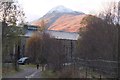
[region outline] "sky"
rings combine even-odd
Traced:
[[[29,22],[33,21],[38,19],[47,13],[48,11],[57,6],[62,5],[75,11],[81,11],[87,14],[97,14],[103,7],[106,3],[113,1],[120,1],[120,0],[18,0],[19,3],[22,7],[25,13],[26,17],[26,21]]]

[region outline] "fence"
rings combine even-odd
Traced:
[[[93,69],[92,70],[100,73],[103,74],[103,73],[115,78],[117,75],[118,62],[116,61],[100,60],[87,60],[79,59],[81,60],[77,61],[77,65],[80,67],[85,67],[89,69]]]

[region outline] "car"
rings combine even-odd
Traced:
[[[19,63],[17,64],[23,64],[23,65],[27,63],[29,64],[29,57],[24,57],[20,58],[17,62]]]

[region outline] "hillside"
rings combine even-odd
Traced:
[[[78,32],[80,27],[82,27],[84,26],[80,24],[81,20],[87,15],[75,15],[77,16],[71,15],[64,15],[62,16],[53,23],[48,29],[49,30],[55,30],[59,31],[72,32]]]
[[[64,19],[64,16],[67,20],[68,18],[68,21],[64,22],[67,24],[68,24],[68,26],[70,25],[67,23],[69,23],[69,19],[71,21],[70,19],[72,19],[71,16],[76,18],[74,18],[74,20],[77,19],[78,21],[77,16],[83,15],[85,13],[82,12],[74,11],[70,9],[63,6],[58,6],[54,8],[53,8],[47,13],[42,17],[40,19],[33,22],[32,21],[32,25],[41,26],[42,26],[42,21],[44,20],[45,25],[46,29],[47,29],[51,30],[49,29],[54,30],[55,29],[56,30],[55,26],[54,25],[57,24],[58,25],[60,23],[61,23],[60,25],[63,25],[61,24],[63,23],[59,22],[60,21],[63,19]],[[69,31],[71,30],[67,30],[65,31]],[[73,25],[75,26],[74,23]],[[72,26],[71,24],[70,26]],[[53,25],[54,27],[53,29]]]

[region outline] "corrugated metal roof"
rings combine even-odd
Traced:
[[[59,39],[73,40],[78,40],[79,36],[80,35],[76,32],[70,32],[58,31],[50,30],[46,30],[45,33],[47,33],[52,37]],[[27,37],[31,37],[34,32],[35,31],[27,31],[25,35],[23,36]]]
[[[78,40],[79,36],[80,35],[76,32],[69,32],[57,31],[52,30],[48,30],[44,32],[50,34],[50,36],[55,37],[53,38],[61,39],[74,40]]]

